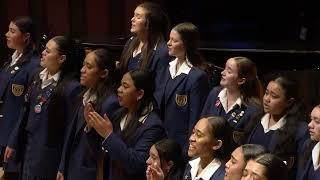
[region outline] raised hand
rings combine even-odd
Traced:
[[[15,150],[14,149],[7,146],[5,150],[4,158],[4,162],[8,162],[8,160],[12,158],[14,154]]]
[[[97,112],[93,111],[94,112],[90,112],[88,116],[89,118],[89,122],[88,124],[95,129],[98,134],[104,138],[106,138],[113,132],[113,128],[112,124],[110,120],[107,116],[108,115],[104,114],[104,117],[100,116]]]
[[[84,118],[87,123],[88,125],[89,123],[89,113],[94,111],[94,109],[91,103],[87,103],[86,105],[85,103],[84,110]],[[91,128],[90,124],[89,126],[87,125],[88,128]]]
[[[165,176],[164,178],[164,174],[161,168],[158,163],[155,162],[153,165],[148,165],[146,173],[147,180],[164,180]]]

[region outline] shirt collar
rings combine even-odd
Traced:
[[[147,105],[146,109],[145,107],[142,113],[143,114],[145,114],[139,118],[138,121],[143,124],[146,120],[148,116],[153,109],[153,106],[151,102],[148,107]],[[124,127],[127,120],[127,114],[121,119],[120,124],[120,129],[122,130],[126,127]]]
[[[263,126],[264,132],[265,133],[269,132],[271,130],[276,130],[282,128],[286,122],[285,117],[287,116],[285,115],[282,117],[280,119],[277,123],[270,127],[268,127],[269,122],[270,118],[270,114],[268,113],[264,115],[261,120],[261,125]]]
[[[49,73],[46,67],[44,70],[39,73],[39,76],[42,81],[41,88],[43,89],[48,86],[52,84],[53,84],[55,87],[60,77],[61,71],[59,71],[55,74],[49,78],[48,77]]]
[[[216,158],[211,161],[201,172],[201,173],[197,175],[198,170],[199,168],[200,158],[196,158],[196,159],[189,161],[189,163],[191,167],[190,174],[191,172],[191,179],[193,180],[197,180],[201,178],[204,180],[209,180],[216,171],[221,165],[221,161],[220,160]]]
[[[228,106],[231,108],[227,109],[227,89],[225,88],[221,90],[218,95],[220,101],[226,113],[227,113],[235,107],[233,106],[239,105],[237,106],[241,106],[242,104],[241,98],[239,96],[237,99],[235,103],[231,106]]]
[[[83,105],[84,105],[90,102],[96,102],[97,97],[96,94],[92,93],[92,89],[89,88],[84,94],[83,97]]]
[[[183,62],[177,72],[176,71],[176,66],[178,61],[177,57],[176,59],[170,62],[169,65],[169,69],[171,77],[174,78],[183,73],[186,74],[188,74],[193,66],[189,61],[188,58]]]
[[[17,50],[13,53],[12,58],[12,62],[11,60],[10,66],[12,66],[16,64],[17,62],[21,57],[23,53],[18,54],[18,51]]]
[[[141,49],[137,51],[134,51],[132,55],[134,56],[132,57],[135,57],[142,52]],[[155,52],[157,49],[157,45],[156,43],[153,49]],[[131,37],[131,39],[132,39],[132,38]]]
[[[319,164],[320,158],[319,160],[320,148],[320,142],[318,142],[314,147],[312,151],[312,159],[314,170],[317,170],[320,166],[320,162]]]

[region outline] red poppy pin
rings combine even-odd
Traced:
[[[218,107],[221,103],[219,99],[215,102],[215,106]]]

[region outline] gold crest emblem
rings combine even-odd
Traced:
[[[187,95],[182,95],[176,94],[175,100],[177,105],[183,107],[181,106],[185,106],[187,103]]]
[[[12,93],[16,96],[21,96],[23,94],[24,90],[24,86],[22,85],[16,84],[12,84]]]

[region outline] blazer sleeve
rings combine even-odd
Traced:
[[[192,85],[189,97],[190,97],[190,101],[189,122],[188,137],[190,136],[194,125],[199,119],[204,105],[207,97],[209,88],[208,79],[207,75],[203,72],[195,80]]]
[[[168,66],[169,62],[170,62],[170,58],[168,53],[168,49],[166,43],[161,43],[157,49],[154,57],[153,62],[150,68],[155,74],[155,79],[157,79],[157,75],[158,76],[165,71]]]
[[[218,95],[218,88],[213,88],[210,92],[203,107],[201,114],[202,117],[208,115],[212,114],[210,112],[210,108],[211,108],[214,106],[211,104],[215,103]]]
[[[306,143],[308,139],[310,139],[309,131],[307,125],[307,123],[303,123],[305,122],[301,123],[298,127],[299,127],[298,130],[296,142],[297,144],[297,162],[301,162],[302,159],[299,158],[303,158],[305,143]]]
[[[133,147],[129,147],[119,136],[112,132],[102,143],[102,149],[108,152],[110,159],[120,161],[121,163],[128,173],[135,173],[146,169],[146,160],[147,160],[150,147],[157,141],[164,137],[164,131],[163,127],[159,125],[155,125],[147,128],[139,134],[135,144]],[[149,121],[153,121],[153,119],[149,119]]]
[[[17,150],[21,147],[18,146],[21,144],[20,139],[21,141],[20,136],[23,126],[25,119],[26,121],[25,117],[29,117],[28,116],[29,111],[28,113],[29,106],[28,105],[24,105],[23,109],[22,107],[19,114],[19,119],[13,130],[10,135],[9,138],[7,145],[7,146],[16,150]]]

